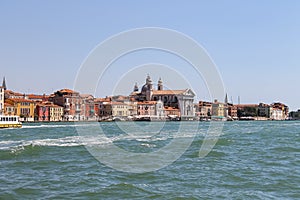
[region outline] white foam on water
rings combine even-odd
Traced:
[[[25,141],[27,140],[13,141],[9,140],[5,141],[0,141],[0,150],[12,150],[13,153],[16,150],[22,150],[25,148],[23,147],[32,146],[46,146],[67,147],[82,146],[86,145],[88,146],[99,145],[103,145],[111,143],[114,141],[114,138],[110,139],[111,138],[97,137],[92,137],[72,136],[68,136],[68,137],[53,139],[40,139]]]
[[[48,124],[50,125],[45,124],[37,125],[24,125],[21,127],[27,129],[42,128],[56,128],[73,127],[84,127],[97,126],[100,124],[96,123],[92,123],[88,124],[54,124],[56,125],[52,124]]]
[[[147,148],[153,148],[157,146],[154,144],[143,143],[139,146],[149,147]]]
[[[87,146],[92,146],[105,145],[110,144],[116,141],[129,140],[135,140],[142,143],[141,145],[147,147],[155,147],[153,146],[148,146],[147,142],[164,141],[176,138],[188,138],[196,136],[192,132],[180,133],[181,134],[169,132],[167,133],[153,135],[152,133],[143,135],[139,134],[135,135],[136,134],[129,134],[131,135],[124,134],[112,137],[108,137],[101,135],[97,136],[70,136],[59,138],[54,138],[26,140],[19,140],[15,141],[11,140],[4,141],[0,141],[0,150],[9,150],[13,152],[20,151],[24,150],[25,147],[30,146],[37,146],[60,147],[64,147]],[[50,128],[57,127],[83,126],[87,126],[87,124],[70,124],[68,125],[44,125],[28,126],[28,128],[38,128],[45,127],[45,128],[52,127]],[[93,124],[88,124],[89,127]]]

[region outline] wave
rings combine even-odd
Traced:
[[[23,125],[22,128],[26,129],[43,128],[56,128],[73,127],[83,127],[87,126],[86,127],[94,126],[98,126],[100,125],[96,123],[82,124],[78,124],[74,123],[76,124],[49,124],[33,125]]]
[[[76,146],[93,145],[99,145],[108,144],[113,142],[113,140],[103,138],[103,137],[99,138],[95,137],[88,137],[74,136],[70,136],[68,137],[53,139],[40,139],[25,141],[27,140],[13,141],[9,140],[5,141],[0,141],[0,150],[10,150],[13,152],[20,150],[23,150],[25,147],[30,146],[45,146],[52,147],[50,146],[57,147],[72,147]]]
[[[37,146],[60,147],[69,147],[84,146],[88,146],[105,145],[113,143],[114,141],[125,140],[132,140],[137,139],[136,137],[132,136],[118,136],[114,137],[96,136],[86,137],[88,136],[68,136],[68,137],[53,139],[46,139],[24,140],[14,141],[10,140],[4,141],[0,141],[0,150],[9,150],[13,152],[20,150],[23,150],[25,147],[30,146],[34,147]],[[152,139],[147,139],[143,142],[149,141]]]
[[[204,130],[199,130],[201,131],[195,134],[195,130],[187,131],[179,133],[175,130],[167,131],[153,131],[139,132],[137,131],[119,135],[107,136],[103,133],[98,135],[96,133],[98,129],[89,129],[91,135],[86,135],[64,136],[57,136],[61,138],[46,138],[28,139],[24,138],[15,140],[4,140],[0,141],[0,150],[7,151],[16,152],[24,150],[24,148],[29,147],[34,147],[38,146],[43,147],[69,147],[84,146],[89,147],[103,145],[108,145],[115,142],[124,141],[138,141],[139,145],[147,148],[151,148],[155,147],[157,142],[162,142],[167,141],[178,138],[192,138],[200,135],[204,136],[206,135]],[[68,124],[29,124],[22,127],[26,129],[45,128],[49,128],[78,127],[83,128],[92,126],[96,127],[100,125],[97,123],[85,123],[75,124],[72,123]]]

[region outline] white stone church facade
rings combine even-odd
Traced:
[[[159,79],[157,86],[157,90],[154,89],[152,81],[149,75],[148,75],[146,79],[146,82],[142,87],[140,92],[137,84],[135,84],[134,89],[135,90],[131,93],[130,97],[136,99],[134,100],[142,102],[145,101],[162,101],[165,107],[179,108],[180,112],[181,116],[180,115],[181,120],[190,120],[194,119],[195,115],[194,102],[195,93],[190,89],[176,90],[164,90],[163,87],[163,83],[161,79]]]

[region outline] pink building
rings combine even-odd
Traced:
[[[50,105],[49,105],[42,103],[40,103],[36,105],[36,117],[37,119],[35,120],[40,121],[50,121]]]
[[[56,105],[51,102],[42,102],[44,103],[39,103],[36,105],[35,114],[36,121],[62,121],[63,119],[63,107]]]

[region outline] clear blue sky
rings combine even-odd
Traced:
[[[206,49],[218,67],[230,99],[232,95],[235,103],[240,94],[242,103],[251,103],[280,101],[287,104],[294,110],[300,108],[299,78],[300,70],[300,11],[300,1],[293,0],[281,1],[272,0],[256,1],[213,1],[145,1],[141,0],[131,1],[66,1],[21,1],[1,0],[0,8],[0,76],[6,76],[8,89],[26,93],[50,93],[61,88],[72,88],[78,70],[82,62],[93,48],[102,41],[111,36],[125,30],[142,27],[161,27],[177,30],[192,37]],[[201,94],[202,88],[198,88],[197,83],[193,83],[199,99],[208,99],[205,93]],[[145,74],[141,74],[140,82],[145,79]],[[168,79],[167,75],[162,75],[162,78]],[[110,95],[103,91],[103,96]],[[155,75],[154,82],[159,78]],[[123,93],[128,94],[130,90]]]

